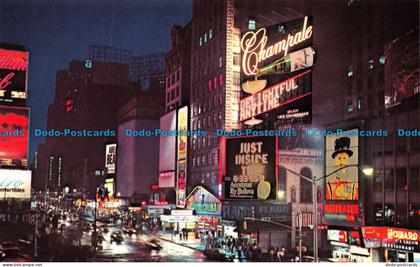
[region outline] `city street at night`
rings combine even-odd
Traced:
[[[0,267],[23,266],[97,265],[109,262],[124,266],[134,262],[142,265],[200,263],[212,265],[294,264],[298,263],[367,265],[377,263],[391,267],[399,265],[417,267],[420,259],[420,0],[212,0],[0,0],[0,212]]]

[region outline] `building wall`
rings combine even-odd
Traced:
[[[139,194],[146,194],[150,193],[152,183],[153,184],[157,184],[159,175],[159,137],[155,136],[141,137],[131,137],[125,136],[126,129],[138,129],[153,130],[159,128],[159,120],[137,119],[133,119],[119,125],[118,143],[117,154],[117,183],[116,192],[121,194],[121,197],[127,198],[131,198],[134,193]]]

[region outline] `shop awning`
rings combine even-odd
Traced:
[[[268,221],[258,221],[246,220],[245,224],[243,220],[236,225],[238,226],[234,231],[234,232],[243,233],[250,233],[259,231],[263,231],[268,232],[266,231],[279,232],[291,232],[290,228],[284,227],[283,226],[274,224]],[[246,228],[243,227],[245,226]]]

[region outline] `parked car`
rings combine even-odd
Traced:
[[[0,251],[4,251],[3,252],[5,255],[5,257],[14,257],[12,258],[18,257],[19,252],[19,248],[16,243],[7,241],[8,242],[3,242],[0,247]]]
[[[111,242],[110,240],[111,244],[113,242],[120,243],[122,242],[124,238],[123,239],[123,235],[122,231],[118,230],[119,231],[113,231],[111,235]]]

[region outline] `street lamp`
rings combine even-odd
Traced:
[[[318,262],[318,236],[317,232],[318,224],[317,212],[318,208],[317,191],[317,186],[318,182],[344,169],[351,167],[356,167],[360,169],[365,175],[370,176],[373,174],[373,168],[366,166],[360,166],[357,164],[352,164],[350,165],[345,165],[339,168],[334,171],[319,178],[315,176],[313,178],[302,175],[288,168],[283,168],[287,171],[311,183],[312,185],[312,196],[313,204],[314,224],[313,235],[314,259],[315,262]]]

